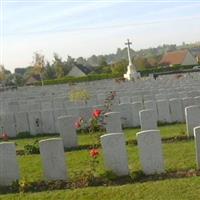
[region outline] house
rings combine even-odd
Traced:
[[[32,74],[34,75],[29,76],[26,81],[26,85],[33,85],[39,82],[41,82],[41,78],[40,75],[36,74]]]
[[[200,53],[196,55],[196,59],[199,64],[200,64]]]
[[[161,65],[167,65],[171,66],[176,65],[194,65],[198,64],[196,58],[187,50],[177,50],[179,51],[168,52],[165,54],[163,56],[160,62]]]
[[[76,77],[86,76],[92,71],[91,67],[87,67],[79,64],[73,64],[73,65],[67,75],[67,76],[71,76]]]
[[[200,64],[200,47],[195,47],[197,48],[194,48],[190,50],[193,55],[196,59],[199,64]]]

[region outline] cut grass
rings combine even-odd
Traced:
[[[194,141],[189,141],[187,142],[169,143],[163,144],[164,157],[166,170],[171,171],[191,169],[195,169],[195,158]],[[37,181],[43,179],[42,171],[42,167],[40,155],[29,155],[27,156],[18,156],[18,159],[20,166],[21,175],[22,179],[26,179],[28,181]],[[89,162],[90,158],[88,150],[81,150],[79,151],[74,151],[65,153],[66,157],[66,162],[68,166],[70,178],[73,179],[75,176],[75,172],[80,173],[90,167]],[[127,148],[128,153],[129,167],[132,173],[141,170],[137,146],[132,145],[128,145]],[[98,174],[99,175],[105,172],[105,170],[103,162],[102,153],[100,153],[99,163],[96,169]]]
[[[162,138],[185,135],[186,129],[185,124],[178,124],[174,125],[160,126],[159,129],[161,133]],[[91,145],[98,142],[99,133],[94,133],[90,134],[78,134],[78,138],[80,146],[81,145]],[[45,139],[52,137],[58,137],[58,134],[57,136],[53,135],[55,136],[40,136],[32,138],[16,139],[12,140],[16,143],[17,147],[15,147],[19,150],[23,149],[26,144],[34,144],[32,143],[36,140],[40,140]],[[136,139],[136,133],[141,131],[140,130],[139,128],[135,128],[133,129],[125,129],[124,131],[126,139],[126,141],[128,141]]]
[[[96,187],[82,188],[84,189],[47,191],[38,193],[14,194],[0,195],[0,199],[14,200],[17,199],[23,200],[28,199],[69,199],[73,200],[78,199],[100,199],[104,200],[111,199],[149,199],[160,199],[164,200],[173,199],[198,199],[200,194],[200,177],[189,177],[191,178],[173,179],[168,179],[160,181],[149,181],[142,183],[138,182],[133,184],[127,184],[122,186]],[[191,141],[185,141],[170,143],[163,143],[163,151],[165,163],[165,169],[169,172],[174,171],[195,169],[196,167],[194,141],[190,140]],[[29,182],[44,180],[40,155],[26,155],[24,156],[17,156],[20,168],[21,178]],[[78,150],[65,153],[69,176],[73,180],[77,175],[75,174],[80,174],[90,166],[89,163],[90,158],[88,150]],[[127,147],[129,166],[131,173],[139,172],[141,169],[137,146],[130,144]],[[171,125],[159,127],[161,131],[162,138],[163,138],[181,135],[185,132],[185,124],[179,124],[177,125]],[[24,144],[30,144],[37,139],[40,140],[50,137],[38,136],[39,137],[26,139],[18,139],[14,140],[17,144],[17,149],[23,149]],[[91,144],[96,138],[96,134],[93,135],[79,134],[79,143],[82,145]],[[139,129],[124,129],[126,140],[131,140],[136,139],[135,134],[141,130]],[[105,173],[104,162],[103,164],[102,152],[100,152],[99,163],[96,169],[98,177]]]
[[[192,178],[171,179],[159,181],[151,181],[142,183],[130,184],[120,186],[104,187],[90,187],[82,189],[68,190],[61,190],[51,191],[36,193],[28,193],[12,194],[4,195],[0,196],[0,199],[13,200],[47,200],[45,199],[52,200],[69,200],[67,199],[74,200],[118,200],[177,200],[195,200],[199,199],[200,195],[200,177],[190,177]]]

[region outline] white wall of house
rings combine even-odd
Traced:
[[[185,57],[182,63],[182,65],[194,65],[198,64],[197,61],[193,55],[189,52],[188,52]]]
[[[74,66],[73,66],[71,70],[69,71],[68,76],[80,77],[81,76],[86,76],[86,74],[81,71],[78,67]]]

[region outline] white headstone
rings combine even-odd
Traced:
[[[169,101],[167,100],[159,100],[157,101],[158,117],[158,121],[162,123],[169,123],[171,122],[171,118],[169,105]]]
[[[67,115],[67,111],[63,109],[63,110],[58,109],[57,111],[57,109],[53,111],[54,118],[56,129],[56,133],[60,132],[59,131],[58,118],[58,117]]]
[[[183,107],[181,99],[175,98],[174,99],[170,99],[169,101],[170,105],[171,118],[172,122],[184,122],[184,116]]]
[[[155,101],[144,101],[144,108],[147,109],[152,109],[154,112],[156,119],[158,119],[158,115],[157,106]]]
[[[11,142],[3,142],[1,143],[0,144],[0,185],[5,186],[12,185],[13,182],[19,179],[19,169],[17,161],[15,145]]]
[[[132,111],[133,113],[132,108],[132,104],[121,104],[119,105],[121,117],[123,127],[133,127],[133,116]]]
[[[41,112],[39,111],[31,111],[33,112],[28,112],[28,116],[30,128],[30,133],[33,135],[39,134],[43,133],[42,124]]]
[[[164,172],[164,164],[163,157],[161,140],[160,131],[158,130],[147,130],[149,131],[144,131],[137,133],[137,138],[139,151],[140,159],[143,170],[145,174],[149,174],[162,173]]]
[[[103,153],[105,164],[106,168],[113,171],[115,173],[120,176],[127,175],[129,174],[128,164],[128,160],[127,155],[125,142],[123,133],[110,133],[112,134],[108,134],[101,136],[101,142]]]
[[[194,99],[191,97],[185,97],[187,98],[183,98],[182,100],[183,106],[184,111],[186,107],[194,105]]]
[[[122,96],[124,97],[120,97],[120,104],[132,103],[131,102],[131,97],[127,96]]]
[[[41,158],[42,156],[43,171],[44,169],[44,175],[47,180],[66,180],[68,179],[66,166],[64,150],[63,143],[61,139],[57,138],[53,138],[51,139],[41,140],[39,143]]]
[[[105,122],[106,132],[109,133],[120,133],[122,132],[121,117],[120,113],[118,112],[107,112],[109,113],[105,113]]]
[[[132,103],[132,109],[133,123],[134,128],[135,127],[139,127],[140,125],[139,111],[143,109],[143,106],[141,102],[136,102]],[[128,111],[131,112],[131,111],[132,110]]]
[[[53,111],[51,110],[42,110],[41,113],[42,122],[43,132],[46,133],[56,133],[56,123],[54,119]]]
[[[28,119],[28,115],[27,112],[18,112],[16,113],[15,114],[16,126],[16,130],[17,134],[21,132],[30,132],[30,128]]]
[[[200,126],[196,127],[195,126],[194,131],[195,142],[196,154],[196,158],[197,168],[200,169]]]
[[[6,132],[7,133],[9,137],[16,137],[17,134],[16,129],[16,125],[15,118],[13,113],[7,113],[0,115],[0,127],[3,127],[4,132]]]
[[[144,95],[143,98],[144,101],[152,101],[154,98],[154,96],[152,95]]]
[[[79,117],[82,117],[84,120],[88,121],[91,117],[92,111],[92,107],[83,107],[78,109],[79,113]]]
[[[62,116],[58,117],[59,132],[61,137],[63,140],[64,147],[67,148],[76,147],[78,143],[77,138],[76,130],[75,126],[76,118],[73,116]]]
[[[132,96],[131,99],[133,103],[136,102],[142,102],[143,100],[142,96]]]
[[[194,104],[196,105],[200,105],[200,96],[196,96],[195,98],[194,96]]]
[[[156,130],[157,128],[157,122],[156,118],[155,113],[153,110],[149,109],[145,110],[141,110],[139,113],[140,119],[141,130]]]
[[[185,110],[185,114],[186,122],[187,132],[188,136],[194,136],[193,129],[198,126],[200,126],[200,106],[188,106],[190,107],[186,107]]]
[[[42,101],[41,104],[41,110],[49,110],[53,108],[53,104],[51,100],[47,101]]]

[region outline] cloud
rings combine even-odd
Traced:
[[[21,18],[19,15],[17,19],[13,19],[13,23],[11,20],[12,20],[10,17],[10,30],[9,32],[21,33],[26,32],[27,29],[29,33],[30,32],[37,32],[37,30],[41,31],[41,30],[46,28],[48,26],[52,26],[54,27],[65,21],[69,20],[70,17],[74,17],[78,16],[83,15],[85,14],[87,17],[87,13],[91,12],[95,12],[95,10],[96,10],[108,7],[114,4],[115,3],[107,3],[97,4],[93,2],[89,2],[91,3],[82,3],[81,5],[73,4],[67,4],[62,7],[61,8],[59,4],[51,5],[46,5],[46,9],[44,9],[44,6],[40,7],[39,6],[39,11],[37,10],[37,6],[32,8],[31,12],[33,15],[35,10],[35,16],[33,17],[29,15],[27,16],[28,20],[23,20],[23,16],[27,15],[29,13],[23,13],[23,9],[21,13]],[[55,8],[53,7],[51,6],[55,6]],[[43,14],[40,13],[43,12]]]
[[[9,28],[9,35],[5,36],[4,56],[5,66],[9,68],[28,66],[31,63],[33,52],[38,51],[42,51],[48,60],[52,59],[53,52],[56,52],[65,59],[68,54],[74,57],[82,56],[87,57],[93,54],[113,53],[119,47],[124,47],[124,41],[127,38],[133,39],[134,49],[138,49],[158,45],[164,43],[178,43],[182,41],[193,41],[198,39],[200,34],[198,23],[199,23],[200,15],[198,14],[199,4],[193,5],[184,5],[180,4],[175,7],[171,6],[171,8],[163,6],[154,7],[147,5],[141,6],[141,12],[135,4],[128,4],[122,8],[121,7],[124,3],[119,4],[117,3],[94,4],[87,2],[87,4],[71,4],[63,8],[58,8],[52,13],[53,6],[47,8],[44,13],[39,12],[44,9],[45,5],[40,5],[38,12],[42,15],[36,13],[34,17],[31,16],[15,25],[20,16],[26,18],[26,14],[35,11],[28,9],[26,13],[26,6],[12,15],[8,14]],[[134,14],[134,7],[138,12]],[[98,17],[103,19],[97,21]],[[189,11],[194,10],[193,13]],[[11,12],[13,8],[8,12]],[[142,5],[138,3],[137,5]]]

